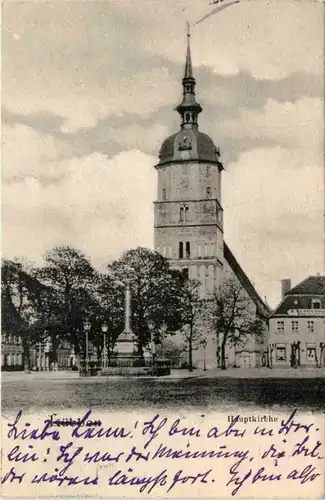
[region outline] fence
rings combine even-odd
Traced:
[[[80,376],[95,376],[100,373],[104,375],[136,375],[134,376],[149,375],[160,376],[169,375],[171,371],[171,364],[169,359],[157,359],[154,361],[151,359],[147,359],[132,357],[115,357],[113,358],[101,361],[90,361],[87,363],[83,358],[80,362],[80,367],[79,372]]]

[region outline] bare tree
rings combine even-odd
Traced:
[[[189,371],[193,371],[193,350],[198,343],[202,338],[205,331],[204,324],[206,317],[205,310],[206,312],[206,301],[202,300],[199,293],[200,283],[198,280],[190,280],[186,279],[184,284],[182,300],[180,306],[183,318],[183,323],[182,332],[188,352],[188,359]]]
[[[255,336],[259,339],[263,336],[264,326],[263,322],[256,314],[256,309],[240,284],[234,278],[230,278],[222,284],[218,291],[216,290],[210,303],[210,311],[211,321],[218,340],[220,348],[220,361],[222,370],[226,370],[226,346],[245,345],[250,337]]]

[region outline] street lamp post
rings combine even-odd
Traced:
[[[39,343],[39,356],[38,354],[39,361],[38,365],[40,366],[38,366],[39,372],[40,372],[42,368],[42,364],[41,360],[42,356],[42,344],[40,340]]]
[[[152,363],[152,368],[154,368],[155,362],[156,351],[156,347],[154,333],[154,326],[153,322],[149,322],[148,325],[150,330],[151,338],[151,345]]]
[[[207,342],[205,338],[201,343],[203,347],[204,355],[204,371],[206,371],[206,352]]]
[[[85,366],[86,376],[88,376],[89,370],[89,345],[88,339],[89,331],[91,327],[91,325],[87,320],[84,324],[85,336]]]
[[[103,351],[102,368],[106,368],[107,360],[107,353],[106,340],[106,336],[108,329],[108,327],[106,323],[105,323],[101,325],[101,330],[103,334]]]

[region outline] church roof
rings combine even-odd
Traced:
[[[270,316],[271,311],[269,307],[261,298],[251,282],[236,259],[225,242],[224,243],[224,257],[227,262],[239,281],[250,297],[252,301],[256,304],[257,312],[261,317],[266,318]]]
[[[187,160],[197,160],[218,163],[222,169],[222,165],[219,159],[219,152],[212,140],[207,134],[201,132],[197,129],[185,129],[173,134],[164,141],[161,147],[159,155],[159,165],[177,160],[183,160],[182,155],[182,151],[188,151]],[[184,139],[187,139],[187,144],[184,143]]]

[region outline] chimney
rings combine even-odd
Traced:
[[[281,282],[281,296],[282,300],[284,299],[285,295],[291,288],[291,279],[282,279]]]

